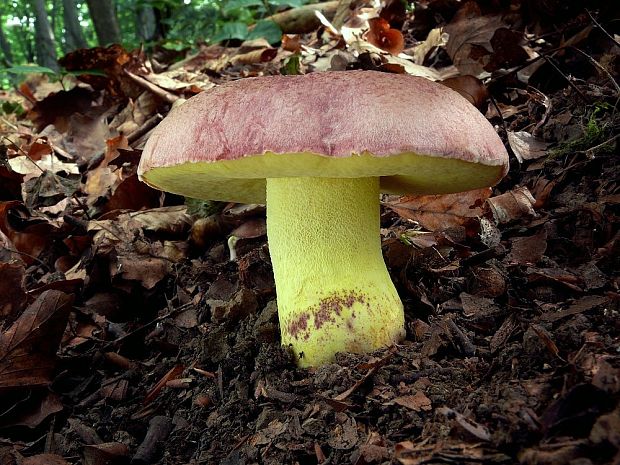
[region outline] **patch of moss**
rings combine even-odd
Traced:
[[[613,115],[613,119],[607,116],[608,112],[613,110],[612,106],[606,103],[597,103],[592,110],[584,127],[582,136],[570,140],[561,144],[550,152],[549,159],[552,159],[575,153],[586,153],[592,155],[599,155],[605,153],[610,153],[615,150],[617,138],[613,137],[615,132],[617,116]]]

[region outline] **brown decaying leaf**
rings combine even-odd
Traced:
[[[21,262],[14,261],[7,263],[0,262],[0,275],[3,279],[0,279],[0,319],[11,319],[16,316],[22,310],[26,303],[27,297],[25,289],[25,268]]]
[[[547,247],[547,233],[545,229],[541,229],[539,232],[531,236],[525,237],[519,237],[512,240],[512,245],[511,250],[505,260],[508,264],[531,265],[536,264],[542,259]]]
[[[267,47],[266,48],[255,50],[245,53],[236,55],[231,58],[231,64],[236,65],[240,64],[245,65],[268,62],[273,60],[276,56],[278,52],[277,48]]]
[[[479,206],[484,200],[489,198],[491,191],[490,187],[461,193],[441,195],[415,196],[407,196],[385,202],[385,206],[391,209],[404,218],[416,221],[427,229],[432,231],[465,225],[472,219],[482,215],[482,210]]]
[[[60,64],[70,71],[83,70],[92,70],[103,71],[107,76],[84,74],[79,76],[80,80],[87,83],[97,90],[105,89],[112,97],[120,98],[124,96],[137,97],[140,90],[124,73],[125,69],[136,71],[143,66],[143,55],[136,53],[129,54],[120,44],[114,44],[107,47],[96,47],[88,49],[79,49],[69,53],[59,60]]]
[[[2,427],[13,426],[24,426],[30,428],[35,428],[41,424],[49,416],[62,411],[64,407],[61,398],[57,394],[50,392],[46,392],[41,400],[36,395],[32,402],[29,402],[22,406],[10,415],[6,415],[0,418],[0,424]]]
[[[32,218],[27,210],[20,201],[10,201],[8,202],[0,202],[0,230],[8,239],[14,249],[20,253],[20,257],[25,263],[29,265],[35,262],[39,254],[48,247],[52,240],[51,234],[55,228],[48,223],[42,220]]]
[[[13,200],[20,197],[21,189],[21,183],[23,179],[23,175],[17,173],[10,169],[10,165],[5,165],[1,158],[2,155],[0,151],[0,200]],[[0,150],[2,150],[1,146]]]
[[[483,441],[491,441],[491,435],[487,427],[476,422],[466,417],[462,414],[454,410],[447,407],[441,407],[436,409],[436,412],[445,416],[449,420],[454,420],[454,424],[464,431],[472,435],[476,438]]]
[[[129,447],[125,444],[117,442],[110,442],[106,443],[86,445],[83,451],[85,465],[113,465],[127,463],[129,454]]]
[[[486,202],[490,209],[494,218],[500,225],[521,219],[536,216],[533,206],[536,200],[526,187],[518,187],[510,191],[488,199]]]
[[[53,290],[49,290],[42,293],[24,312],[13,325],[0,335],[0,390],[10,388],[44,386],[48,384],[56,362],[55,355],[66,326],[73,297],[62,292]]]
[[[509,144],[516,157],[522,164],[524,160],[538,159],[548,154],[546,150],[549,144],[525,131],[508,131],[507,136]]]
[[[466,99],[473,105],[483,112],[487,105],[489,94],[483,83],[475,77],[470,75],[466,75],[464,76],[457,76],[440,81],[441,84],[454,90]]]
[[[70,465],[70,463],[60,456],[56,454],[43,453],[45,454],[39,454],[25,458],[21,463],[21,465]]]
[[[430,399],[421,391],[417,391],[414,395],[401,396],[394,399],[394,402],[399,405],[418,412],[423,411],[428,411],[432,410],[432,404]]]
[[[301,49],[300,35],[294,34],[283,34],[281,47],[284,50],[295,53],[300,53]]]
[[[368,20],[370,28],[366,35],[366,39],[373,45],[394,55],[400,54],[404,48],[404,38],[402,34],[399,30],[391,28],[389,22],[382,18],[373,18]]]
[[[463,75],[472,75],[477,77],[486,73],[485,67],[490,61],[490,56],[492,52],[492,47],[490,41],[497,29],[505,26],[500,16],[483,16],[475,17],[471,14],[458,14],[444,29],[450,37],[445,49],[455,65]]]
[[[152,289],[169,274],[171,267],[171,263],[167,260],[160,258],[143,256],[136,254],[119,255],[115,260],[110,261],[109,268],[110,276],[113,278],[118,276],[125,280],[131,280],[140,282],[145,289]]]

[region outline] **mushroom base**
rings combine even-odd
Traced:
[[[404,335],[404,312],[402,303],[390,278],[383,260],[379,231],[379,178],[342,179],[328,178],[268,178],[267,183],[267,220],[268,238],[276,285],[279,318],[283,345],[292,347],[300,366],[315,366],[332,361],[337,352],[368,352],[398,342]]]

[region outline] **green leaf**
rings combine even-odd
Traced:
[[[301,7],[302,6],[308,2],[304,0],[268,0],[268,3],[275,6],[289,6],[293,8]]]
[[[6,72],[14,74],[26,74],[37,73],[55,75],[59,73],[49,68],[41,66],[31,65],[18,65],[20,66],[15,66],[7,68],[0,69],[0,72]]]
[[[18,116],[22,115],[25,111],[23,107],[17,102],[11,101],[4,101],[1,106],[2,112],[5,114],[15,114]]]
[[[213,42],[219,42],[225,40],[236,39],[245,40],[248,34],[247,25],[241,22],[227,22],[222,25],[220,30],[216,33],[212,39]]]
[[[284,65],[280,69],[280,73],[283,75],[297,75],[301,74],[300,69],[300,54],[293,54],[289,59],[285,61]]]
[[[93,70],[81,70],[63,71],[63,74],[68,75],[74,76],[87,75],[99,76],[103,77],[107,77],[107,74],[101,70],[91,69]]]
[[[228,0],[222,8],[222,14],[229,15],[233,11],[237,9],[245,9],[251,7],[257,7],[255,6],[263,7],[264,5],[262,0]]]
[[[282,31],[279,25],[273,21],[269,20],[259,20],[256,24],[253,30],[248,33],[246,39],[250,40],[252,39],[263,38],[269,42],[270,44],[274,44],[280,42],[282,37]]]

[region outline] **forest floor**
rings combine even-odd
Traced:
[[[148,56],[114,47],[77,51],[62,60],[66,70],[98,70],[59,81],[32,75],[15,91],[2,93],[0,172],[0,370],[0,464],[76,464],[481,464],[620,464],[620,330],[618,282],[620,252],[618,155],[620,38],[608,29],[606,11],[581,11],[581,2],[525,2],[506,8],[428,0],[409,13],[392,1],[380,12],[393,31],[374,24],[372,33],[360,37],[364,23],[349,17],[338,35],[325,25],[273,48],[262,41],[203,47],[189,55],[158,49]],[[497,129],[511,155],[511,171],[496,188],[455,196],[382,198],[383,255],[405,305],[407,337],[402,344],[367,355],[339,354],[335,362],[315,369],[299,369],[281,345],[262,206],[190,202],[154,191],[137,180],[137,161],[148,134],[174,104],[222,82],[263,74],[320,72],[330,69],[371,69],[444,79],[482,110]],[[227,240],[231,233],[238,237],[236,261],[230,261]],[[402,30],[406,56],[386,53],[370,42],[399,53],[399,35]],[[480,76],[486,84],[461,77]]]

